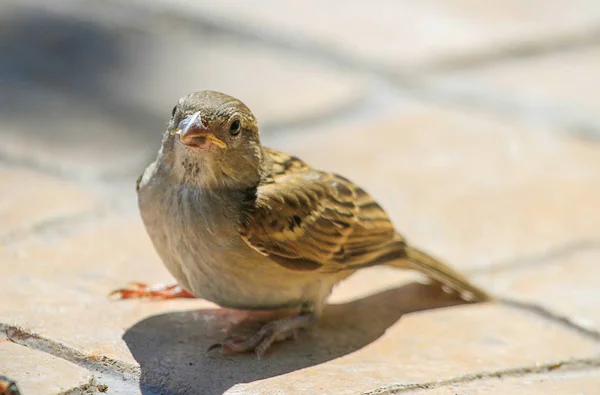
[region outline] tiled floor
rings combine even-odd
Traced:
[[[124,0],[78,2],[74,0],[11,0],[0,5],[0,198],[0,373],[16,381],[23,394],[392,394],[600,394],[600,209],[600,116],[597,111],[600,93],[600,3],[594,0],[562,1],[340,1],[329,2]],[[467,306],[421,283],[418,275],[386,268],[371,268],[358,272],[335,289],[321,323],[295,341],[278,345],[260,362],[251,355],[229,356],[205,352],[241,314],[201,300],[147,301],[113,301],[106,294],[129,281],[167,282],[171,280],[152,247],[137,213],[134,181],[155,155],[171,108],[180,95],[203,89],[219,90],[242,99],[258,116],[264,144],[295,154],[316,167],[341,173],[364,187],[386,208],[398,229],[415,244],[445,259],[501,299],[497,302]]]

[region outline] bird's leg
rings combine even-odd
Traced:
[[[239,353],[254,351],[259,360],[265,352],[273,343],[297,338],[297,331],[312,326],[316,321],[316,315],[311,312],[303,312],[295,316],[278,319],[265,324],[260,330],[253,335],[246,338],[238,336],[227,337],[223,342],[212,347],[210,349],[220,346],[224,352]]]
[[[130,282],[127,287],[115,290],[110,293],[109,296],[115,296],[120,299],[147,298],[165,299],[186,298],[195,298],[197,297],[187,291],[177,284],[169,284],[171,285],[161,284],[151,286],[147,284],[138,282]]]

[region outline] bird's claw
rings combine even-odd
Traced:
[[[187,298],[195,298],[195,296],[182,288],[178,284],[166,285],[162,285],[151,286],[147,284],[139,282],[130,282],[126,287],[115,290],[108,294],[109,297],[114,297],[117,299],[132,299],[149,298],[164,299]]]
[[[228,337],[221,342],[211,345],[207,350],[207,352],[220,348],[222,353],[243,353],[253,351],[257,358],[260,360],[269,347],[274,343],[284,341],[289,339],[298,340],[298,328],[282,328],[279,321],[274,321],[265,325],[255,334],[249,337],[235,336]]]

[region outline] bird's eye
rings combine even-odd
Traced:
[[[177,110],[177,106],[174,106],[172,110],[172,117],[174,117]]]
[[[231,123],[229,131],[230,131],[230,134],[235,136],[236,135],[241,131],[241,121],[236,119]]]

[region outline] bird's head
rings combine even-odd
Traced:
[[[189,94],[181,98],[173,109],[163,145],[169,152],[176,168],[187,181],[206,186],[210,185],[223,187],[229,184],[254,184],[258,182],[262,161],[262,153],[257,122],[249,108],[242,102],[230,96],[214,91],[202,91]]]

